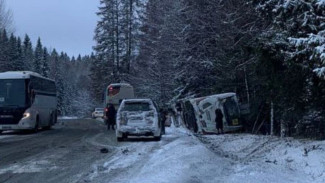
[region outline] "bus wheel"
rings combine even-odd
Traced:
[[[120,142],[124,140],[124,138],[122,137],[117,137],[117,141]]]
[[[45,130],[50,130],[53,124],[54,124],[54,119],[55,121],[53,114],[51,114],[51,115],[48,126],[44,127]]]
[[[33,131],[36,133],[39,131],[39,118],[37,117],[35,126]]]

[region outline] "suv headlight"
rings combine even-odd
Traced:
[[[31,115],[29,112],[25,112],[23,115],[23,119],[29,118]]]

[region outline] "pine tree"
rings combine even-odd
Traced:
[[[9,39],[8,46],[7,50],[8,48],[8,53],[7,53],[8,58],[7,62],[8,66],[8,70],[12,71],[16,71],[17,70],[16,66],[17,66],[18,55],[17,46],[17,40],[16,38],[12,33]]]
[[[38,38],[37,43],[34,54],[33,67],[33,71],[41,74],[42,72],[42,64],[44,63],[43,58],[43,49],[40,38]]]
[[[9,56],[9,41],[7,33],[7,32],[5,29],[0,32],[0,71],[2,72],[10,70]]]
[[[44,77],[48,77],[49,75],[49,54],[46,47],[43,48],[42,57],[43,57],[42,60],[41,67],[42,65],[41,69],[42,71],[41,73]]]
[[[21,71],[26,70],[25,65],[23,59],[23,54],[22,45],[20,37],[17,38],[16,47],[16,57],[15,66],[15,70]]]
[[[33,70],[33,65],[34,55],[31,41],[28,35],[25,35],[24,41],[23,44],[23,60],[26,70],[31,70],[29,71]]]

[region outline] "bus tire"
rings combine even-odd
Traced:
[[[36,122],[34,129],[33,128],[34,133],[37,133],[39,130],[39,118],[37,115]]]
[[[58,115],[57,110],[55,110],[54,115],[54,123],[52,124],[56,124],[57,123],[57,119]]]
[[[121,142],[125,139],[122,137],[117,137],[117,141],[120,142]]]
[[[50,130],[51,128],[54,123],[54,116],[55,115],[51,114],[48,126],[44,127],[45,130]]]

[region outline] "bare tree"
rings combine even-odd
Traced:
[[[12,21],[13,23],[13,16],[11,10],[7,9],[5,0],[0,0],[0,30],[5,29],[9,32],[13,32]]]

